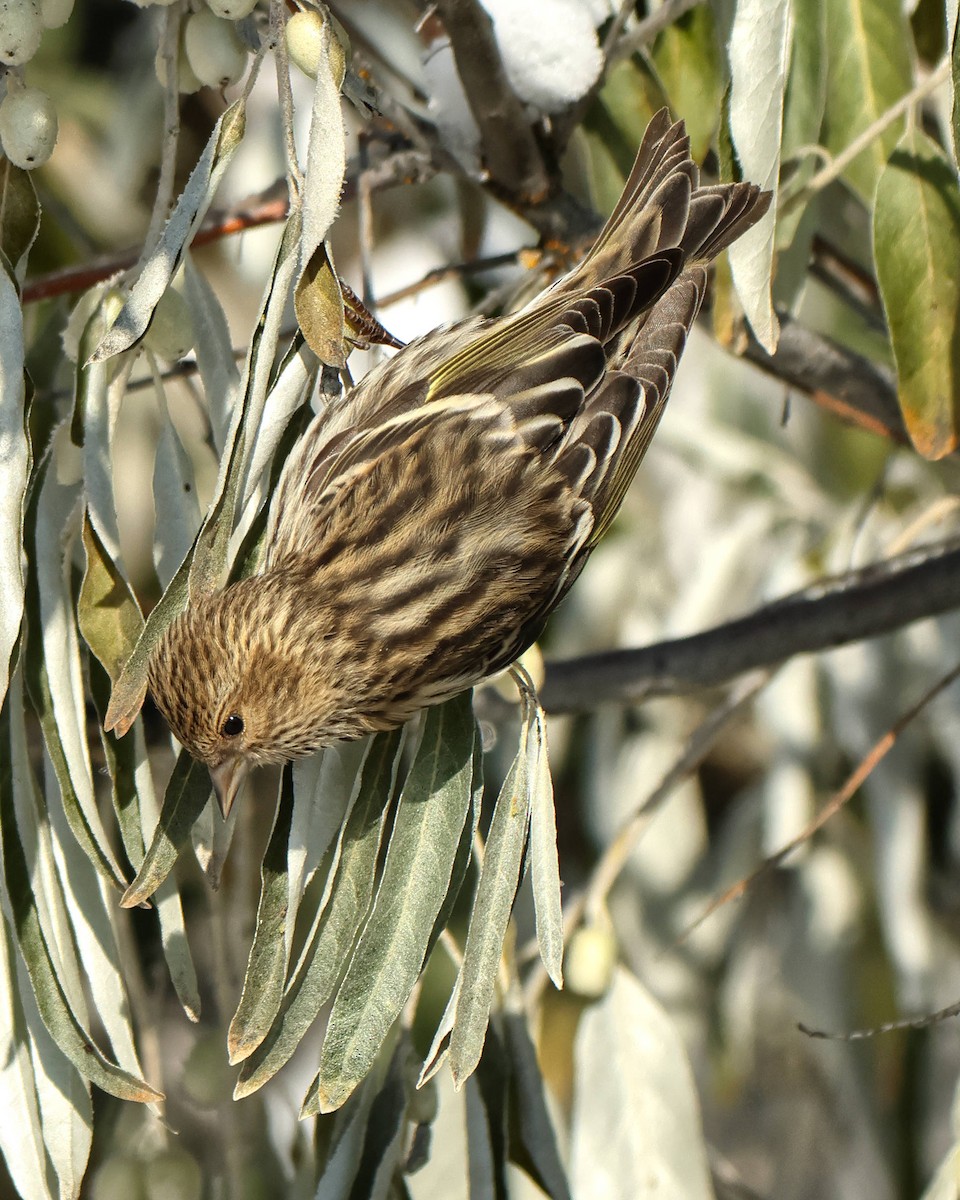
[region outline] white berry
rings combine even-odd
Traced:
[[[256,5],[257,0],[207,0],[208,6],[213,13],[219,17],[231,20],[239,20],[249,15]]]
[[[72,12],[74,5],[74,0],[40,0],[42,23],[44,27],[49,29],[61,27],[66,23]]]
[[[0,0],[0,61],[10,65],[21,65],[30,60],[38,49],[43,31],[43,24],[39,0]]]
[[[208,9],[195,12],[187,22],[184,35],[184,46],[189,64],[199,80],[209,86],[222,88],[238,81],[242,76],[246,67],[247,51],[232,22],[217,17]]]
[[[50,157],[56,142],[58,128],[56,110],[49,96],[40,89],[28,87],[8,92],[0,105],[0,140],[5,155],[14,165],[24,169],[32,169],[45,163]]]

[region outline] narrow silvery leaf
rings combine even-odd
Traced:
[[[58,883],[63,890],[63,897],[72,927],[73,941],[94,1011],[107,1034],[117,1062],[132,1074],[141,1075],[130,1017],[130,1006],[123,979],[120,957],[113,921],[116,910],[116,894],[95,871],[69,831],[63,811],[55,802],[55,781],[47,785],[47,806],[50,817],[50,833]]]
[[[744,176],[773,192],[773,202],[766,215],[731,246],[728,253],[736,289],[755,336],[770,354],[775,350],[779,332],[771,295],[776,200],[780,161],[783,106],[792,31],[791,0],[741,0],[737,5],[729,42],[731,74],[730,101],[730,132]]]
[[[83,474],[85,498],[90,517],[114,562],[120,561],[119,531],[114,490],[114,467],[112,457],[113,433],[126,382],[126,369],[117,375],[114,365],[97,364],[88,367],[80,366],[77,370],[82,377],[83,405]],[[78,379],[78,394],[82,385]]]
[[[454,1026],[461,985],[461,977],[458,973],[454,986],[425,1058],[417,1083],[418,1088],[430,1081],[446,1060],[449,1053],[449,1041]]]
[[[80,510],[79,452],[70,444],[68,426],[63,423],[55,433],[47,456],[40,468],[25,523],[25,537],[32,548],[26,594],[29,633],[24,656],[26,679],[32,705],[40,720],[48,753],[57,775],[66,814],[77,839],[99,870],[119,887],[125,882],[114,858],[95,799],[86,735],[86,711],[77,632],[70,592],[69,563],[64,560],[65,540],[78,530]]]
[[[343,297],[324,242],[338,210],[345,169],[345,141],[340,99],[342,54],[330,21],[325,19],[323,29],[323,51],[319,56],[303,194],[303,233],[299,276],[295,291],[295,305],[299,324],[310,347],[322,361],[341,368],[345,361],[343,338],[345,326]]]
[[[480,1059],[504,941],[518,885],[530,814],[530,758],[528,750],[528,727],[525,723],[521,731],[520,746],[499,793],[487,837],[482,868],[470,920],[461,971],[460,993],[450,1047],[450,1064],[455,1081],[459,1084],[472,1073]]]
[[[323,51],[318,58],[303,195],[303,232],[301,270],[305,268],[317,248],[326,237],[338,211],[345,170],[345,139],[340,97],[342,51],[337,55],[331,52],[340,50],[329,17],[323,27]]]
[[[203,219],[229,162],[243,137],[245,122],[245,104],[242,98],[229,107],[217,121],[202,155],[194,168],[157,245],[139,268],[137,281],[112,328],[106,334],[92,355],[91,362],[101,362],[133,346],[147,329],[155,308],[179,267],[184,251]]]
[[[218,298],[203,274],[196,266],[191,255],[187,254],[184,261],[184,295],[190,310],[195,334],[195,352],[206,399],[215,448],[218,453],[223,452],[240,382],[240,374],[234,354],[226,318]]]
[[[289,890],[287,851],[294,806],[292,774],[288,764],[282,775],[280,798],[270,839],[261,862],[261,885],[254,936],[249,953],[242,994],[228,1033],[228,1044],[231,1063],[245,1056],[247,1044],[252,1050],[269,1028],[280,1004],[286,977],[288,948],[285,943],[284,928]]]
[[[19,632],[23,612],[25,583],[22,566],[22,539],[25,490],[30,469],[31,455],[26,426],[22,313],[15,285],[5,272],[0,272],[0,700],[5,693],[12,650]]]
[[[84,1077],[103,1089],[122,1098],[147,1102],[162,1099],[160,1094],[104,1056],[72,1009],[61,984],[61,965],[52,954],[41,925],[30,869],[17,829],[16,800],[30,784],[14,778],[15,763],[12,754],[5,750],[0,757],[0,835],[8,902],[21,953],[43,1022],[57,1045]],[[6,747],[11,747],[11,707],[8,699],[0,718],[0,738]]]
[[[190,594],[204,594],[222,586],[227,571],[230,545],[251,443],[262,418],[285,316],[289,292],[296,269],[300,224],[297,214],[293,213],[287,220],[261,306],[260,318],[251,340],[240,389],[242,401],[236,408],[220,470],[215,495],[198,536],[190,573]]]
[[[156,518],[153,545],[154,563],[161,586],[166,588],[171,582],[193,543],[201,524],[201,519],[193,466],[172,423],[166,419],[161,427],[157,443],[153,482],[154,505]]]
[[[562,989],[563,927],[556,821],[553,788],[547,749],[546,720],[542,709],[535,697],[530,701],[529,732],[527,739],[528,767],[528,781],[530,789],[530,864],[538,942],[542,961],[555,986]]]
[[[210,799],[211,787],[209,773],[205,767],[191,758],[187,751],[181,751],[167,787],[158,823],[145,858],[138,870],[137,875],[120,900],[123,907],[135,907],[150,897],[167,876],[175,863],[181,848],[188,841],[193,826],[201,810]]]
[[[670,1018],[630,973],[620,968],[607,995],[582,1013],[576,1041],[570,1177],[573,1195],[600,1193],[614,1200],[658,1200],[668,1196],[684,1200],[714,1200],[694,1080],[683,1043]]]
[[[268,473],[274,457],[295,412],[308,401],[315,384],[319,365],[311,351],[301,344],[297,352],[289,356],[281,368],[266,398],[262,414],[255,429],[255,439],[251,447],[241,494],[244,502],[253,495],[257,486]]]
[[[288,896],[284,935],[287,960],[290,955],[300,898],[321,861],[342,833],[346,816],[360,782],[359,774],[370,744],[367,739],[325,748],[319,755],[293,765],[294,805],[287,857],[288,877]]]
[[[420,743],[401,794],[375,903],[334,1003],[321,1056],[318,1097],[321,1111],[329,1111],[341,1105],[367,1072],[392,1025],[408,999],[421,970],[434,922],[446,895],[463,828],[471,805],[475,722],[471,697],[469,693],[426,711]]]
[[[54,1194],[56,1186],[44,1142],[37,1096],[37,1081],[30,1049],[31,1031],[25,1009],[28,1005],[37,1013],[28,983],[23,1002],[18,988],[17,968],[6,915],[0,915],[0,1109],[14,1119],[0,1121],[0,1151],[18,1194],[26,1200],[46,1200]]]
[[[283,997],[279,1013],[262,1011],[254,1019],[238,1011],[228,1035],[232,1062],[246,1058],[234,1096],[240,1098],[259,1088],[287,1061],[317,1017],[341,973],[370,907],[376,875],[376,866],[387,822],[402,743],[401,730],[372,738],[360,775],[356,794],[348,816],[341,829],[325,895],[306,940],[293,977]]]
[[[201,1004],[196,971],[187,937],[181,900],[175,881],[168,876],[158,886],[152,900],[158,915],[163,951],[170,976],[178,997],[188,1017],[196,1022],[200,1016]],[[150,841],[158,823],[159,809],[155,794],[152,774],[141,721],[137,722],[133,729],[135,769],[134,780],[142,825],[142,845]],[[143,857],[131,861],[138,870]]]

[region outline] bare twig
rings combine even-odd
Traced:
[[[678,944],[684,941],[710,916],[729,901],[740,897],[761,876],[779,865],[795,850],[805,843],[837,813],[853,796],[879,763],[893,747],[901,734],[912,721],[925,710],[937,696],[960,677],[960,662],[935,682],[920,699],[901,715],[898,719],[871,748],[840,788],[801,833],[789,841],[776,852],[768,857],[752,872],[712,900],[703,912],[683,933],[678,940]]]
[[[548,663],[540,698],[549,713],[590,710],[603,702],[635,702],[649,697],[718,686],[747,671],[778,664],[797,654],[819,651],[891,632],[919,619],[945,613],[960,606],[960,539],[956,538],[828,580],[762,608],[745,617],[692,636],[637,649],[620,650]]]

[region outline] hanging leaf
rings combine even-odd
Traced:
[[[117,679],[143,628],[143,618],[136,600],[126,581],[106,551],[90,520],[89,513],[85,511],[81,534],[86,560],[86,565],[77,605],[79,628],[88,646],[107,671],[113,681]]]
[[[25,266],[26,257],[39,231],[41,212],[31,172],[15,166],[5,157],[0,157],[0,253],[12,280],[16,280],[20,272]]]
[[[242,98],[229,107],[221,116],[214,127],[203,153],[194,168],[157,245],[138,268],[137,281],[113,326],[104,336],[90,358],[90,363],[99,363],[130,348],[141,338],[150,323],[154,310],[180,266],[185,249],[201,224],[228,165],[244,136],[246,113]]]
[[[940,149],[919,130],[912,130],[901,139],[879,181],[874,218],[874,258],[896,363],[900,404],[908,431],[917,450],[927,458],[940,459],[957,447],[958,398],[960,391],[960,342],[955,335],[960,311],[960,284],[953,266],[960,258],[960,192],[955,171]]]
[[[476,728],[470,692],[426,711],[421,740],[402,790],[375,903],[335,999],[321,1055],[317,1087],[320,1111],[330,1111],[343,1103],[369,1069],[390,1028],[409,997],[419,975],[434,923],[448,890],[461,835],[472,801],[474,747]]]

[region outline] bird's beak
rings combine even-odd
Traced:
[[[240,757],[228,757],[218,765],[209,769],[216,798],[224,820],[226,820],[247,773],[248,766]]]

